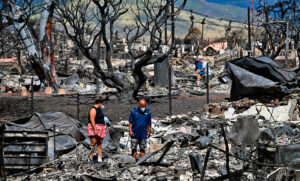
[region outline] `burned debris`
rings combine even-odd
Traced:
[[[300,51],[299,4],[294,0],[265,2],[258,0],[256,16],[252,6],[252,21],[248,7],[248,24],[234,20],[205,16],[201,12],[185,11],[191,0],[167,0],[163,1],[147,0],[81,0],[71,1],[67,0],[19,1],[11,0],[0,2],[0,107],[0,180],[202,180],[300,180],[300,135],[300,83],[299,64]],[[139,105],[133,108],[137,100]],[[199,3],[211,4],[207,1]]]
[[[239,100],[206,104],[200,112],[194,112],[186,114],[153,119],[152,133],[147,146],[147,154],[136,162],[130,155],[130,139],[127,120],[113,123],[108,132],[103,144],[104,163],[92,163],[87,161],[90,149],[86,133],[86,127],[76,120],[60,112],[40,114],[36,113],[31,117],[19,120],[6,122],[2,144],[4,165],[1,171],[8,180],[22,180],[28,177],[33,180],[134,180],[138,179],[147,180],[175,180],[224,180],[228,179],[245,180],[256,180],[288,177],[297,179],[298,151],[299,147],[298,143],[300,99],[297,90],[297,75],[291,70],[283,69],[271,60],[264,58],[244,58],[228,61],[225,55],[218,55],[210,62],[213,74],[211,78],[211,92],[217,92],[221,90],[227,92],[236,88],[235,84],[249,85],[244,87],[238,98]],[[174,84],[173,94],[192,94],[196,92],[205,92],[205,88],[199,91],[194,89],[193,62],[188,59],[173,61],[174,75]],[[270,72],[265,79],[282,83],[294,92],[283,92],[278,96],[265,96],[275,88],[267,88],[264,82],[258,82],[266,95],[258,96],[257,89],[243,80],[249,80],[246,75],[263,77],[266,72],[260,71],[262,67]],[[154,88],[150,85],[141,90],[145,97],[149,96],[149,100],[161,96],[166,96],[168,92],[165,88]],[[23,159],[26,164],[21,166],[23,172],[14,173],[9,164],[13,155],[19,159]],[[78,74],[61,79],[64,86],[80,85],[82,80]],[[47,144],[42,145],[38,140],[31,137],[29,133],[39,134],[39,130],[46,134]],[[20,133],[24,138],[13,137],[13,139],[6,136],[6,132]],[[237,76],[240,70],[236,70],[237,67],[245,72],[247,70],[250,74],[243,74],[242,78]],[[14,147],[15,141],[22,146],[22,153]],[[148,69],[150,77],[155,68],[152,67]],[[39,156],[43,158],[37,163],[34,159]],[[246,69],[249,65],[257,68]],[[6,145],[8,139],[11,145]],[[28,142],[32,145],[25,147]],[[274,86],[281,85],[274,82]],[[257,77],[250,80],[256,81]]]
[[[15,130],[13,131],[5,130],[2,133],[3,139],[2,137],[3,155],[3,169],[12,171],[15,170],[24,170],[41,165],[47,162],[48,158],[48,132],[44,131],[45,132],[39,131],[19,131]]]
[[[216,117],[210,112],[196,112],[186,115],[174,116],[163,119],[153,119],[152,134],[147,146],[147,154],[136,162],[132,158],[128,149],[130,145],[127,120],[112,124],[103,147],[104,163],[89,163],[87,158],[90,151],[89,144],[83,141],[86,135],[81,133],[82,128],[77,122],[59,113],[38,114],[26,121],[22,120],[5,123],[8,130],[15,129],[25,129],[31,124],[35,124],[37,129],[42,130],[38,127],[50,128],[50,140],[53,132],[52,125],[57,123],[56,132],[56,159],[36,167],[32,166],[29,173],[31,180],[55,180],[59,179],[74,180],[97,179],[114,180],[149,179],[186,180],[195,179],[216,180],[233,179],[244,180],[271,179],[280,171],[282,177],[296,178],[296,168],[299,158],[297,153],[299,149],[298,141],[299,129],[297,121],[268,119],[259,113],[247,115],[243,112],[236,116],[235,110],[233,116],[224,118]],[[71,136],[75,142],[68,150],[68,154],[64,151],[60,152],[60,140]],[[247,103],[252,102],[255,106],[255,101],[245,99],[241,102],[223,103],[233,109],[243,109]],[[8,180],[13,179],[23,180],[28,174],[16,174],[7,177]],[[63,130],[65,124],[72,124],[71,129]],[[299,99],[295,96],[296,103],[295,109],[299,109]],[[279,107],[285,104],[283,101],[272,104]],[[278,170],[285,167],[289,167],[289,171]],[[70,145],[65,141],[63,141],[64,146]],[[48,146],[53,145],[53,142],[49,141]],[[20,131],[22,136],[26,131]]]

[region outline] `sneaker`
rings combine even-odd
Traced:
[[[88,162],[93,162],[93,156],[92,159],[89,155],[88,157],[88,161],[87,159]]]
[[[97,160],[99,164],[100,163],[102,162],[102,158],[100,157],[99,156]]]

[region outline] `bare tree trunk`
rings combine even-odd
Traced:
[[[33,68],[41,81],[44,82],[45,78],[45,69],[41,66],[39,66],[43,63],[41,62],[39,54],[35,45],[35,43],[31,33],[27,26],[26,26],[24,22],[19,22],[15,21],[13,24],[15,28],[21,37],[24,45],[27,50],[30,61]],[[17,10],[19,7],[15,5],[13,5],[12,8],[12,13],[13,19],[19,19],[20,14],[16,14]]]
[[[18,62],[21,70],[21,74],[22,76],[25,72],[25,70],[22,64],[22,59],[21,61],[22,57],[22,51],[20,50],[18,50],[17,57]]]
[[[50,64],[45,63],[41,57],[40,56],[38,50],[37,52],[37,47],[35,43],[34,39],[27,25],[23,22],[14,21],[13,25],[16,30],[19,34],[19,35],[22,39],[24,46],[27,50],[29,59],[34,70],[41,81],[41,82],[45,82],[46,79],[51,85],[52,85],[55,90],[57,89],[57,85],[55,82],[51,71]],[[11,4],[11,15],[14,20],[19,20],[20,16],[22,16],[22,12],[17,10],[21,9],[17,5]]]
[[[114,21],[110,21],[110,33],[109,31],[110,35],[110,43],[112,54],[115,52],[113,52],[114,42],[113,32],[114,28]]]
[[[153,54],[149,52],[143,59],[135,64],[134,69],[132,72],[132,74],[135,80],[135,84],[133,88],[133,98],[136,100],[138,100],[138,93],[140,89],[144,84],[147,79],[147,77],[143,72],[142,70],[143,66],[146,66],[142,63],[144,62],[151,59],[152,55]]]
[[[56,79],[55,64],[54,53],[53,46],[51,41],[52,25],[52,21],[53,13],[55,6],[55,4],[53,0],[44,0],[45,4],[44,9],[42,12],[40,23],[40,29],[39,40],[41,43],[42,48],[41,46],[42,53],[45,64],[49,65],[49,68],[51,73],[49,77],[50,77],[50,85],[55,85],[57,81]]]

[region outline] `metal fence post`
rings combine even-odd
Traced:
[[[169,87],[168,85],[169,93],[169,115],[172,116],[172,80],[171,75],[172,77],[171,73],[172,69],[171,71],[171,64],[169,64],[169,73],[168,71],[169,75],[168,73],[169,81]]]
[[[207,62],[206,69],[206,82],[207,86],[206,84],[207,92],[207,104],[209,104],[209,66]]]
[[[33,76],[31,79],[31,112],[33,115],[33,111],[34,107],[33,109],[34,98],[33,85]]]
[[[79,100],[80,102],[79,96],[80,96],[78,92],[77,94],[77,119],[79,122],[80,108],[80,103]]]
[[[29,161],[28,166],[28,173],[27,180],[30,180],[30,176],[31,164],[31,154],[30,150],[31,151],[29,148],[28,152],[29,152],[28,159],[28,163]]]
[[[54,123],[53,128],[54,134],[53,132],[54,138],[53,136],[54,142],[54,148],[53,146],[54,150],[54,159],[56,159],[56,126]]]
[[[286,45],[285,60],[286,68],[288,68],[288,61],[289,47],[289,20],[287,20],[286,25],[286,43],[285,41]]]

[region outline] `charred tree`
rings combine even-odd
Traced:
[[[8,18],[12,20],[12,25],[19,36],[23,46],[26,50],[27,51],[28,59],[30,62],[33,69],[41,81],[42,82],[47,83],[55,89],[53,90],[57,90],[58,86],[55,81],[55,78],[51,70],[50,63],[45,62],[45,60],[40,55],[40,47],[37,40],[34,37],[28,26],[28,21],[23,20],[23,17],[27,17],[26,12],[25,10],[24,12],[24,7],[22,7],[13,2],[9,2],[9,14]],[[42,22],[44,18],[48,19],[48,16],[42,16],[41,20]],[[46,27],[45,29],[40,31],[42,32],[46,31]],[[50,50],[52,45],[48,45]],[[49,10],[50,9],[45,9],[44,12]],[[27,2],[33,2],[31,1],[24,1]],[[51,33],[51,31],[47,33]],[[40,27],[43,28],[43,26]]]
[[[44,59],[45,64],[47,64],[49,71],[48,69],[50,81],[48,81],[52,84],[58,81],[55,79],[56,75],[55,68],[55,63],[53,46],[51,41],[52,25],[53,14],[55,6],[55,4],[53,0],[45,0],[44,3],[45,3],[41,16],[40,23],[40,27],[39,40],[41,45],[42,59]]]
[[[114,41],[108,41],[113,35],[113,28],[116,20],[128,11],[125,0],[117,0],[113,1],[109,0],[105,0],[101,1],[97,0],[78,0],[74,1],[64,0],[59,0],[55,12],[58,17],[57,21],[63,25],[65,31],[68,36],[80,50],[85,57],[92,62],[94,67],[93,76],[100,78],[103,83],[108,87],[115,88],[123,95],[128,95],[132,89],[132,85],[121,78],[115,73],[112,61],[113,45]],[[96,43],[100,36],[103,41],[105,46],[105,67],[100,65],[100,62],[96,55],[94,55],[91,51],[97,48]],[[89,38],[83,34],[88,30],[90,34]]]
[[[158,50],[163,43],[162,37],[165,30],[164,25],[167,19],[172,16],[177,16],[184,7],[187,1],[188,0],[184,0],[181,4],[173,14],[165,10],[170,6],[170,0],[166,1],[136,0],[137,10],[132,10],[137,20],[136,23],[136,27],[127,27],[123,29],[126,35],[127,43],[129,48],[129,52],[132,58],[134,63],[134,67],[132,69],[132,74],[135,80],[135,84],[133,88],[133,96],[136,100],[140,88],[142,87],[145,82],[147,78],[142,69],[144,67],[148,65],[153,64],[157,62],[161,62],[164,60],[176,49],[175,42],[172,42],[168,52],[155,56],[154,51]],[[134,45],[139,39],[145,35],[149,35],[149,45],[146,51],[139,53],[134,49]]]
[[[256,8],[257,12],[257,16],[259,21],[258,26],[262,26],[264,30],[265,37],[263,41],[261,46],[256,44],[255,46],[261,51],[263,55],[268,56],[273,59],[280,55],[280,52],[287,46],[286,43],[286,39],[289,37],[293,37],[300,31],[299,25],[297,25],[297,19],[293,14],[295,11],[294,5],[296,0],[288,0],[284,1],[278,0],[270,2],[263,0],[259,0],[259,6]]]
[[[1,1],[0,12],[0,45],[1,43],[0,50],[0,56],[4,56],[9,53],[9,54],[18,52],[18,51],[26,49],[22,43],[22,39],[18,34],[19,32],[14,30],[11,28],[14,24],[15,21],[21,22],[24,24],[22,25],[27,25],[31,17],[39,13],[40,11],[40,4],[36,4],[34,0],[27,0],[18,2],[19,7],[19,11],[22,11],[22,15],[18,19],[14,19],[13,17],[17,17],[19,16],[14,16],[14,13],[10,10],[12,10],[11,5],[13,1],[12,1],[4,0],[6,1]],[[21,30],[24,27],[20,27]]]

